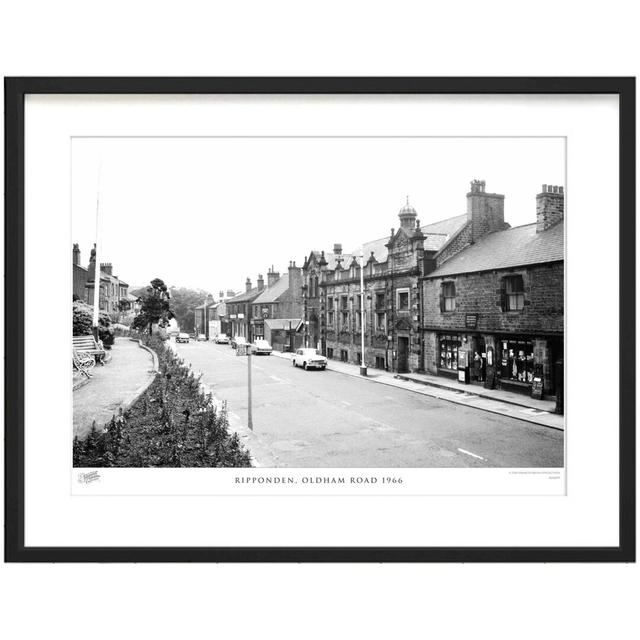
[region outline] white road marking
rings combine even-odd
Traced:
[[[288,379],[284,379],[273,375],[269,375],[270,379],[275,380],[273,381],[280,382],[288,383],[291,381]]]
[[[344,404],[348,406],[351,406],[351,403],[343,400],[344,401],[340,401]]]
[[[459,448],[457,450],[463,453],[473,457],[484,461],[486,459],[478,455],[463,449]]]

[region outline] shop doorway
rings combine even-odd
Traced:
[[[398,373],[404,373],[408,372],[408,361],[409,337],[398,337],[398,360],[397,369]]]

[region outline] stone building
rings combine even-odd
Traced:
[[[122,314],[126,314],[132,310],[134,302],[129,295],[129,285],[113,273],[113,265],[109,263],[101,263],[99,270],[100,275],[99,308],[110,315],[114,320],[118,320]],[[81,266],[81,254],[78,244],[74,244],[72,252],[73,284],[73,293],[74,299],[78,299],[92,305],[94,301],[95,259],[95,250],[92,250],[89,264],[87,268]]]
[[[302,315],[303,305],[302,294],[303,282],[302,269],[293,262],[289,262],[288,273],[281,276],[271,268],[268,273],[267,288],[263,287],[262,276],[259,276],[258,283],[261,293],[252,304],[252,335],[254,339],[263,337],[277,350],[286,350],[296,348],[302,345],[302,335],[299,331],[302,324]]]
[[[225,322],[228,329],[226,332],[230,337],[241,336],[245,338],[249,342],[253,340],[252,323],[252,303],[260,294],[264,288],[263,282],[261,287],[261,278],[259,275],[258,280],[259,283],[257,287],[253,287],[250,278],[247,278],[245,285],[245,292],[239,294],[226,301]]]
[[[457,216],[421,227],[416,210],[407,202],[398,214],[400,225],[397,230],[392,228],[389,236],[364,243],[365,362],[367,366],[400,372],[417,371],[422,369],[420,277],[424,275],[425,255],[431,256],[449,244],[467,225],[467,215]],[[335,244],[332,253],[316,250],[310,252],[304,264],[303,314],[306,345],[318,347],[327,357],[357,364],[361,363],[360,263],[359,252],[343,253],[341,244]]]
[[[536,197],[537,222],[504,230],[503,209],[498,196],[484,193],[484,182],[474,181],[468,196],[468,220],[466,226],[436,253],[424,252],[424,275],[421,279],[424,370],[430,373],[530,394],[537,378],[537,392],[553,397],[562,381],[564,318],[564,187],[543,185],[542,190]]]

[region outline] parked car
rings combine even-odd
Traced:
[[[175,339],[176,343],[188,343],[190,342],[190,338],[189,334],[180,332],[182,333],[178,333],[178,334]]]
[[[197,341],[207,341],[207,337],[206,334],[203,333],[199,333],[197,337]]]
[[[317,349],[311,348],[302,348],[297,350],[296,350],[293,356],[292,361],[294,367],[301,366],[306,370],[310,368],[317,368],[321,370],[326,369],[328,359],[318,353]]]
[[[236,336],[232,338],[230,343],[232,348],[236,349],[239,344],[247,344],[247,339],[242,336]]]
[[[217,344],[229,344],[229,337],[225,334],[220,334],[215,337],[214,342]]]
[[[254,346],[251,353],[258,354],[262,354],[271,355],[273,349],[267,340],[261,339],[255,339]]]

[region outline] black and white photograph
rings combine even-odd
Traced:
[[[565,455],[564,377],[565,220],[567,216],[566,139],[561,136],[448,137],[412,136],[78,136],[71,139],[71,265],[73,296],[73,465],[77,468],[135,467],[374,468],[564,469]]]

